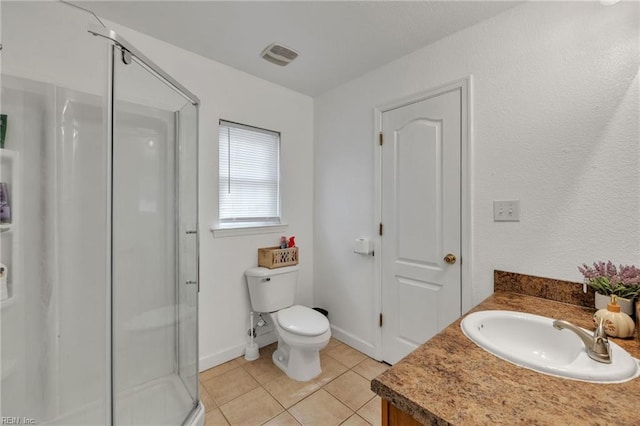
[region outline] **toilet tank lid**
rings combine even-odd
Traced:
[[[287,273],[296,271],[299,269],[297,265],[285,267],[270,269],[262,267],[254,267],[249,269],[245,271],[245,275],[249,277],[264,277]]]

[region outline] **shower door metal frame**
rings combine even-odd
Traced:
[[[107,92],[108,97],[106,114],[107,122],[107,172],[111,173],[113,165],[113,144],[115,108],[115,70],[116,52],[120,50],[124,63],[131,63],[131,56],[135,57],[140,65],[158,78],[163,83],[186,99],[196,108],[195,129],[195,157],[197,162],[199,147],[199,111],[200,99],[174,79],[157,65],[115,32],[108,28],[90,24],[88,30],[92,35],[106,38],[112,42],[108,62],[109,74]],[[107,412],[107,424],[113,425],[115,420],[114,405],[115,397],[113,379],[113,348],[114,344],[113,337],[112,286],[107,287],[106,298],[108,304],[107,361],[110,369],[107,382],[107,395],[110,395],[110,408]],[[199,202],[197,194],[199,193],[199,180],[196,173],[195,204],[196,220],[194,230],[187,233],[195,233],[196,261],[196,274],[197,294],[200,290],[199,263]],[[111,239],[107,239],[107,279],[111,284],[113,275],[112,266],[112,246]],[[190,424],[191,420],[196,417],[198,406],[202,404],[199,400],[199,386],[196,386],[196,398],[193,408],[185,418],[184,424]],[[107,210],[112,211],[113,190],[112,180],[107,178]],[[196,376],[199,372],[199,341],[196,336],[195,360]],[[199,335],[199,325],[197,319],[199,315],[199,300],[196,299],[196,317],[195,336]],[[107,220],[107,235],[111,235],[112,230],[111,220]],[[179,112],[176,112],[176,136],[177,131]],[[181,283],[176,279],[176,288]],[[179,369],[179,358],[175,360]],[[193,284],[188,281],[185,285]]]
[[[145,66],[160,77],[162,81],[166,83],[171,88],[176,91],[192,103],[194,106],[199,107],[200,103],[199,98],[183,86],[168,74],[160,67],[148,58],[124,39],[111,29],[99,27],[99,26],[93,24],[88,27],[88,32],[94,35],[106,38],[110,40],[115,44],[131,54],[131,55],[135,57]]]

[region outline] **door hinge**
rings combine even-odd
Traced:
[[[383,315],[381,312],[379,315],[379,327],[382,327],[383,325]]]
[[[383,234],[383,225],[381,222],[379,225],[379,235],[382,236]]]
[[[383,132],[380,132],[379,135],[379,145],[382,146],[383,144]]]

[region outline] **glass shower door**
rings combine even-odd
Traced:
[[[118,47],[114,47],[112,174],[111,206],[112,214],[112,310],[113,332],[112,342],[113,418],[116,425],[181,425],[197,404],[197,231],[197,194],[196,133],[197,108],[167,85],[165,81]]]

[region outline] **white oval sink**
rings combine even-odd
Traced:
[[[461,322],[462,331],[467,337],[481,348],[498,357],[519,366],[552,376],[597,383],[619,383],[628,381],[640,375],[639,361],[610,340],[610,345],[612,364],[606,364],[592,360],[587,354],[584,342],[571,330],[558,330],[553,327],[553,319],[531,314],[519,312],[494,310],[476,312],[468,315]]]

